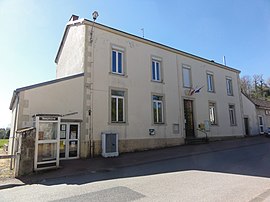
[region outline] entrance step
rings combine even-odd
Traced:
[[[208,138],[207,137],[199,138],[193,137],[195,138],[191,137],[193,138],[186,138],[185,140],[185,144],[191,145],[194,144],[205,144],[209,142]]]

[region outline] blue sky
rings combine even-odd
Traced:
[[[11,113],[8,109],[13,90],[17,88],[49,80],[55,79],[56,66],[54,60],[66,24],[72,14],[78,15],[82,18],[91,19],[91,15],[94,10],[98,11],[100,15],[97,22],[135,35],[142,36],[141,28],[145,29],[145,38],[221,63],[222,57],[226,56],[227,65],[242,71],[241,76],[246,75],[263,74],[265,79],[270,78],[270,0],[187,0],[169,0],[165,1],[157,0],[120,0],[116,1],[102,0],[48,0],[44,1],[30,0],[0,0],[0,17],[1,21],[0,36],[0,68],[1,72],[0,87],[1,92],[0,101],[0,127],[5,127],[10,123]]]

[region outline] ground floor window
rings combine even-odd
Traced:
[[[264,130],[263,117],[262,116],[258,116],[259,122],[259,130],[260,134],[264,134]]]
[[[230,124],[231,126],[235,126],[236,124],[236,119],[235,110],[235,106],[232,104],[230,104],[229,107],[229,112]]]
[[[125,91],[113,90],[111,90],[111,122],[114,123],[124,123],[125,121]]]
[[[163,96],[154,95],[152,96],[153,108],[153,115],[154,123],[157,124],[164,123],[163,106]]]
[[[209,102],[209,118],[211,125],[216,125],[217,123],[217,119],[216,108],[216,104],[213,102]]]

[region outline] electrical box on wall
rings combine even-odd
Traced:
[[[117,156],[119,155],[118,148],[118,134],[116,133],[102,133],[102,156],[105,157],[112,157]]]

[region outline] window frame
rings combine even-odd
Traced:
[[[109,123],[112,124],[127,124],[127,89],[117,88],[110,88],[109,91]],[[122,105],[123,115],[123,121],[119,121],[119,100],[122,100],[123,106]],[[116,99],[116,117],[114,121],[113,119],[112,113],[113,107],[112,100],[115,99]],[[124,94],[122,95],[113,95],[113,91],[120,92]]]
[[[217,110],[216,102],[210,101],[208,103],[209,121],[211,125],[218,125]],[[210,112],[211,108],[214,109],[213,115],[214,117],[214,122],[211,122],[211,110]]]
[[[207,84],[207,91],[211,93],[215,93],[214,77],[214,74],[211,72],[206,72]],[[210,90],[210,86],[211,84],[211,88]],[[210,83],[208,82],[210,81]],[[210,77],[210,80],[209,79]]]
[[[162,83],[163,81],[163,66],[162,59],[160,57],[152,56],[151,57],[151,81],[156,82]],[[153,68],[153,63],[155,64]],[[157,72],[160,73],[158,75]],[[158,69],[158,71],[157,71],[157,67]],[[159,79],[156,78],[159,77]],[[157,66],[158,63],[158,67]]]
[[[228,105],[229,115],[230,125],[233,126],[237,126],[237,120],[236,116],[235,105],[234,104],[230,104]],[[232,115],[234,116],[231,116]]]
[[[111,45],[110,54],[110,70],[110,74],[121,76],[125,76],[126,74],[126,52],[125,48],[119,46],[113,45]],[[119,60],[118,55],[121,54],[121,73],[119,70]],[[114,63],[114,59],[113,52],[116,52],[116,60]],[[114,69],[114,64],[116,65],[115,68],[115,72]]]
[[[228,77],[226,77],[226,87],[227,95],[229,96],[233,96],[233,85],[232,78]]]
[[[152,122],[154,125],[158,125],[165,124],[165,96],[162,94],[153,93],[151,94],[152,112]],[[154,107],[157,106],[159,105],[157,104],[161,104],[161,112],[162,118],[161,116],[161,121],[159,121],[159,114],[160,110],[157,110],[156,112],[156,116],[155,115],[155,111]],[[154,97],[158,97],[162,99],[159,100],[155,100]],[[158,117],[156,119],[155,121],[155,117]]]
[[[191,71],[191,67],[187,65],[182,65],[182,73],[183,87],[186,88],[192,88],[192,75],[191,77],[192,72]],[[184,70],[188,70],[189,75],[188,76],[189,81],[189,85],[186,85],[185,78],[186,78],[184,72]]]
[[[264,134],[264,125],[263,116],[262,115],[258,115],[258,120],[259,132],[260,134]]]

